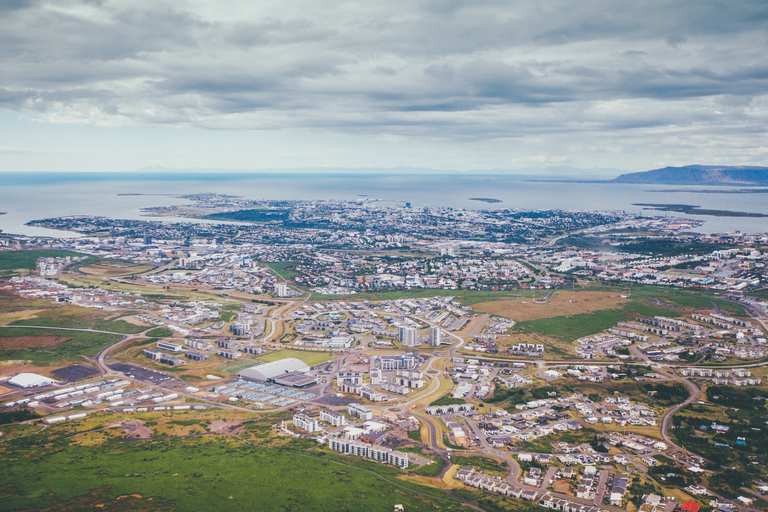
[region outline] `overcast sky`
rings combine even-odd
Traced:
[[[573,1],[440,1],[334,2],[322,0],[1,0],[0,5],[0,171],[123,171],[148,166],[261,169],[303,167],[428,167],[437,169],[606,168],[634,171],[690,163],[768,165],[768,4],[765,0]]]

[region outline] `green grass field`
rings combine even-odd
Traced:
[[[640,286],[634,285],[630,288],[625,285],[620,287],[630,292],[632,297],[643,297],[651,300],[655,299],[674,307],[709,310],[713,308],[713,302],[727,314],[738,316],[748,316],[742,306],[715,296],[712,292],[707,292],[656,286]],[[597,285],[589,288],[596,290],[615,291],[618,286],[609,286]]]
[[[77,312],[78,314],[58,314],[58,309],[52,309],[38,314],[38,318],[33,318],[15,321],[10,324],[16,326],[33,326],[56,327],[79,329],[89,329],[127,334],[134,334],[139,333],[147,329],[147,327],[134,325],[121,320],[113,321],[105,320],[103,316],[95,315],[88,310],[81,310]]]
[[[47,250],[42,249],[38,250],[18,251],[0,251],[0,270],[4,271],[23,270],[34,270],[36,259],[42,257],[81,257],[86,255],[69,251],[53,250]]]
[[[161,338],[174,336],[175,332],[163,327],[158,327],[147,332],[148,337],[149,336]]]
[[[619,322],[633,320],[639,316],[652,317],[656,315],[670,316],[679,316],[679,314],[664,308],[653,306],[638,302],[627,303],[623,308],[598,311],[592,313],[567,316],[562,316],[519,322],[515,327],[513,332],[518,332],[531,335],[541,335],[564,342],[571,342],[581,337],[593,335],[614,326]]]
[[[257,357],[256,360],[264,363],[276,361],[288,358],[295,358],[300,360],[311,367],[331,360],[335,358],[334,354],[327,352],[298,351],[296,350],[281,350]]]
[[[453,463],[460,466],[471,466],[487,474],[502,476],[508,471],[509,465],[505,462],[488,457],[482,456],[465,456],[454,454],[452,458]]]
[[[230,438],[217,437],[125,442],[109,439],[97,446],[67,445],[66,439],[45,434],[11,441],[2,446],[3,470],[0,476],[0,511],[40,509],[92,510],[100,504],[106,510],[253,511],[391,511],[394,504],[403,504],[407,511],[466,510],[459,500],[444,492],[398,479],[399,471],[391,466],[318,452],[310,448],[317,444],[299,440],[279,447],[258,446]],[[47,449],[38,444],[43,439],[51,443]]]
[[[0,328],[0,359],[13,360],[28,360],[41,365],[54,364],[81,359],[81,356],[95,356],[99,351],[107,346],[120,340],[122,336],[118,335],[50,329],[39,329],[19,327]],[[39,337],[54,337],[60,340],[54,344],[38,346],[32,340],[23,347],[9,348],[10,341],[16,341],[20,338],[36,338]]]
[[[411,289],[407,290],[386,292],[369,292],[343,296],[331,295],[313,295],[311,300],[333,300],[356,301],[367,300],[374,301],[443,296],[453,296],[456,300],[464,305],[470,305],[481,302],[485,302],[495,300],[507,300],[515,298],[533,297],[533,292],[525,290],[495,291],[465,290],[423,289]]]
[[[298,264],[295,262],[271,262],[263,264],[271,269],[282,278],[287,281],[291,280],[296,276],[300,275],[300,273],[293,270],[289,270],[290,267],[294,267]]]

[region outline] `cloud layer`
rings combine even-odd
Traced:
[[[581,164],[618,164],[618,159],[604,156],[644,151],[647,160],[715,163],[764,163],[768,155],[765,141],[768,112],[768,4],[763,0],[728,2],[701,0],[637,1],[415,1],[365,2],[152,0],[8,0],[0,3],[0,109],[23,113],[43,122],[103,126],[168,126],[212,130],[305,130],[395,140],[420,140],[449,144],[489,144],[499,152],[505,144],[516,148],[518,158],[562,163],[576,158]]]

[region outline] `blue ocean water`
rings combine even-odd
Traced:
[[[768,214],[768,193],[697,193],[692,191],[728,190],[728,187],[703,187],[621,184],[598,182],[527,181],[517,176],[482,174],[280,173],[204,172],[104,173],[0,173],[0,210],[7,214],[0,216],[0,229],[7,233],[61,237],[74,235],[24,225],[31,220],[70,215],[94,215],[125,219],[145,219],[140,208],[186,203],[174,195],[209,192],[234,195],[254,199],[287,200],[356,200],[364,198],[381,200],[383,205],[399,205],[410,202],[413,207],[448,207],[470,209],[492,209],[509,208],[532,209],[610,210],[637,213],[643,210],[632,203],[669,203],[697,205],[704,208]],[[768,233],[768,218],[719,217],[673,214],[677,216],[706,221],[699,231],[713,233],[740,231],[751,233]],[[477,197],[498,199],[502,202],[492,204],[469,200]],[[665,215],[664,213],[645,211],[646,215]]]

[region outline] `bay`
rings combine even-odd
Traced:
[[[713,187],[688,187],[656,185],[524,180],[518,176],[497,174],[319,173],[167,172],[102,174],[74,173],[0,173],[0,210],[7,214],[0,216],[0,228],[3,232],[33,236],[71,237],[75,234],[26,226],[28,221],[45,218],[79,215],[151,220],[141,212],[141,208],[184,204],[189,201],[174,196],[185,194],[204,193],[230,194],[256,200],[379,200],[383,206],[404,206],[407,201],[413,207],[450,207],[460,209],[546,209],[622,211],[647,215],[664,215],[706,221],[697,231],[711,233],[735,232],[762,233],[768,232],[768,218],[720,217],[646,211],[633,203],[672,203],[697,205],[706,209],[738,211],[768,214],[768,193],[696,193],[696,190],[712,191]],[[470,198],[497,198],[498,204],[477,201]],[[718,190],[728,190],[728,187],[714,187]]]

